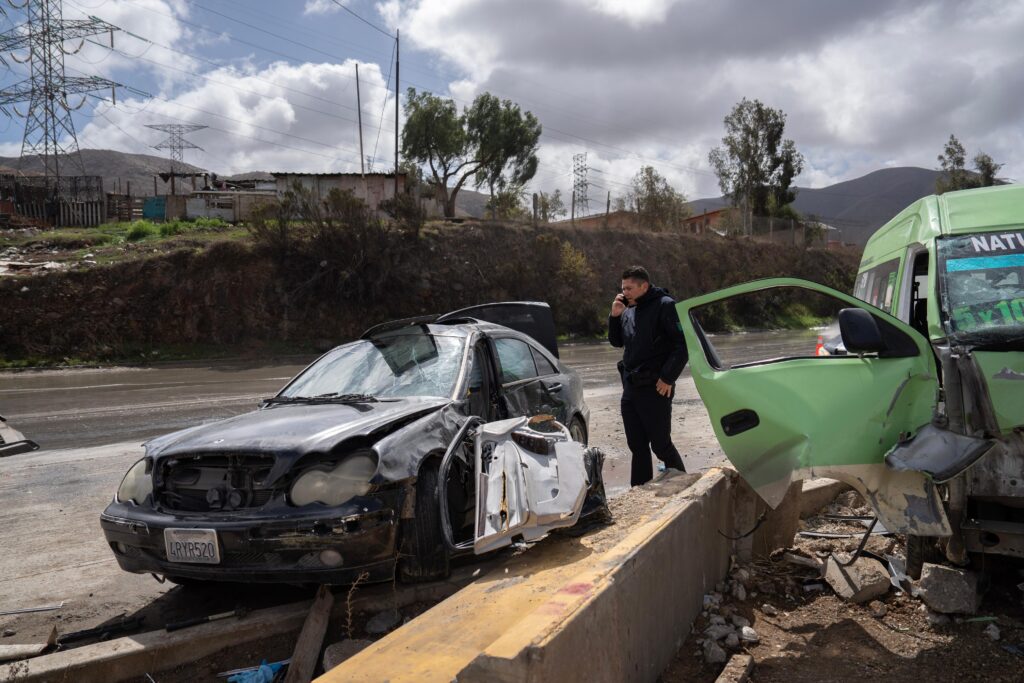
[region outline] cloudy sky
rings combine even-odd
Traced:
[[[394,113],[393,32],[401,30],[401,86],[434,91],[466,104],[484,90],[512,100],[536,114],[544,127],[540,168],[532,189],[571,189],[572,154],[587,153],[592,208],[602,205],[605,193],[620,194],[641,165],[652,165],[690,198],[718,195],[717,183],[706,153],[721,140],[722,119],[741,97],[756,98],[788,114],[787,132],[808,160],[797,184],[819,188],[887,166],[934,166],[950,132],[960,137],[970,155],[983,150],[1004,164],[1002,176],[1024,178],[1024,46],[1024,0],[1002,2],[881,0],[851,2],[812,0],[395,0],[91,0],[64,0],[65,17],[95,16],[121,27],[110,50],[108,36],[98,36],[65,58],[68,76],[100,75],[135,89],[118,92],[116,105],[97,97],[87,98],[74,116],[81,146],[152,154],[161,137],[146,124],[193,123],[209,126],[189,136],[204,151],[188,150],[185,160],[224,174],[255,170],[357,170],[359,162],[355,70],[359,63],[365,151],[378,171],[392,167]],[[18,155],[24,122],[16,115],[0,124],[0,156]],[[5,87],[24,79],[26,67],[9,58]],[[8,10],[7,28],[22,22],[19,10]]]

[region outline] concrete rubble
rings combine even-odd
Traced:
[[[373,635],[380,635],[388,632],[401,622],[402,616],[398,610],[390,609],[378,613],[369,619],[365,628],[367,633]]]
[[[841,566],[836,557],[830,557],[826,565],[825,580],[842,599],[858,604],[868,602],[885,595],[891,586],[889,574],[885,567],[875,559],[861,556],[848,566]],[[848,559],[840,556],[840,562]]]
[[[917,596],[933,611],[945,614],[976,614],[982,598],[978,592],[978,582],[976,573],[952,567],[925,563],[923,567],[921,577],[917,584]]]

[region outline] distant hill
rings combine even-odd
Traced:
[[[841,229],[843,241],[863,245],[876,230],[912,202],[935,192],[935,183],[941,172],[917,167],[898,167],[878,170],[861,177],[822,188],[799,188],[793,207],[803,215],[814,215],[823,222]],[[721,197],[696,200],[688,204],[694,213],[721,208],[728,205],[728,201]]]
[[[126,193],[130,180],[133,195],[141,196],[153,194],[153,179],[156,174],[169,171],[170,163],[169,158],[143,154],[132,154],[109,150],[82,149],[81,153],[86,175],[98,175],[104,177],[104,189],[108,192],[115,192],[120,184],[121,192]],[[30,156],[23,159],[0,157],[0,166],[19,170],[26,175],[40,175],[43,171],[43,164],[39,156]],[[61,156],[59,160],[61,168],[76,169],[77,163],[65,156]],[[188,164],[183,163],[178,166],[178,171],[202,173],[204,169]],[[169,185],[158,179],[157,184],[160,193],[169,193]],[[189,181],[178,179],[178,183],[185,182],[187,187],[191,187]]]

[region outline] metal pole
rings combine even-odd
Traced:
[[[360,163],[361,167],[361,175],[363,190],[363,198],[364,202],[368,202],[368,193],[365,175],[365,161],[363,141],[361,106],[361,98],[359,72],[358,63],[356,63],[355,67],[357,91],[357,114],[359,133]],[[397,167],[396,169],[396,180],[397,178]]]
[[[400,71],[399,62],[400,36],[400,31],[396,28],[395,71],[395,145],[394,193],[396,201],[399,193],[399,100],[400,86],[399,75]]]

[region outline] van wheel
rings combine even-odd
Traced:
[[[416,497],[413,518],[402,521],[401,534],[402,540],[398,568],[400,578],[404,581],[417,582],[443,579],[449,575],[449,556],[443,537],[441,525],[439,491],[439,463],[435,458],[422,464],[416,483]]]
[[[924,536],[908,535],[906,539],[906,575],[915,581],[920,579],[924,563],[935,560],[935,539],[932,537]]]

